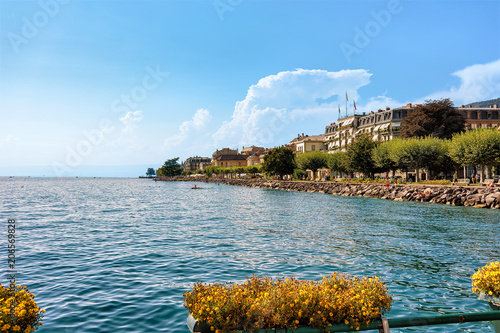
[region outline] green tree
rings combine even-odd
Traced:
[[[182,174],[182,169],[179,163],[178,164],[179,157],[165,161],[164,165],[157,170],[157,175],[160,176],[172,177],[177,176]]]
[[[238,174],[238,177],[241,177],[241,174],[244,173],[245,173],[245,168],[247,167],[236,167],[235,169],[235,173]]]
[[[392,158],[392,153],[395,149],[396,145],[398,144],[398,140],[391,140],[389,141],[385,141],[376,146],[372,151],[372,158],[374,162],[375,166],[381,169],[386,172],[392,171],[394,177],[395,171],[400,168],[396,160]]]
[[[327,153],[316,151],[311,152],[303,153],[296,155],[295,160],[298,168],[305,171],[309,169],[309,170],[313,171],[313,178],[318,169],[327,167],[327,160],[328,158]]]
[[[423,138],[401,139],[395,140],[391,156],[392,158],[399,168],[404,169],[411,168],[416,170],[416,182],[420,181],[420,169],[426,169],[426,171],[438,171],[443,169],[445,158],[447,151],[447,146],[445,142],[437,137],[429,137]]]
[[[210,177],[214,174],[218,175],[218,174],[222,173],[222,167],[213,165],[209,165],[211,166],[208,166],[203,169],[203,173]]]
[[[297,180],[302,180],[300,179],[305,178],[307,177],[307,173],[304,171],[300,169],[295,169],[293,174],[293,178]]]
[[[349,165],[347,157],[347,153],[339,151],[331,154],[328,154],[327,161],[327,165],[329,169],[330,167],[331,172],[334,172],[342,174],[342,173],[346,173],[350,172]]]
[[[250,173],[252,177],[255,177],[256,174],[260,172],[260,166],[257,166],[253,165],[255,166],[250,166],[246,167],[246,171],[244,172],[249,173]]]
[[[469,131],[455,135],[451,141],[448,148],[448,154],[454,161],[460,165],[480,165],[483,172],[481,172],[481,183],[484,179],[484,174],[490,171],[486,168],[500,164],[500,132],[493,128],[480,128],[472,131]]]
[[[155,169],[153,168],[148,168],[146,172],[146,176],[151,177],[155,175],[156,173]]]
[[[443,139],[451,139],[453,134],[465,131],[465,118],[454,108],[453,103],[450,99],[442,99],[440,100],[428,100],[422,105],[415,106],[412,112],[402,120],[401,133],[401,138],[424,137],[428,136],[437,137]]]
[[[278,175],[280,179],[285,175],[293,174],[295,167],[294,153],[291,149],[283,146],[272,149],[264,157],[264,161],[262,165],[262,171],[269,175]]]
[[[366,176],[372,177],[373,173],[378,171],[378,169],[375,165],[374,161],[372,158],[372,151],[378,145],[369,136],[363,135],[350,145],[347,150],[347,160],[349,164],[349,168],[356,172],[362,173]]]

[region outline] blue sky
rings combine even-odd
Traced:
[[[1,0],[0,6],[0,175],[63,176],[136,176],[144,173],[147,166],[156,168],[172,157],[210,156],[215,149],[226,147],[239,148],[253,144],[271,147],[287,143],[299,133],[320,134],[328,124],[337,120],[339,104],[345,116],[345,93],[349,95],[348,112],[352,113],[354,99],[359,113],[434,98],[451,98],[457,105],[500,97],[500,0],[337,1],[224,0],[92,1],[63,0],[19,1]]]

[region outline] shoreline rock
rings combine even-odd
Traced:
[[[406,201],[427,202],[439,204],[445,204],[457,206],[465,206],[481,208],[500,209],[500,188],[474,188],[463,186],[450,186],[420,185],[399,184],[395,187],[393,183],[388,189],[385,184],[368,184],[346,183],[322,182],[282,181],[259,180],[237,179],[223,179],[218,182],[223,184],[237,186],[242,186],[254,188],[263,188],[294,191],[315,192],[343,196],[358,196],[398,201]]]

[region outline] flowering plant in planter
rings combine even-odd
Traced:
[[[494,262],[488,262],[488,264],[478,270],[472,277],[472,291],[475,293],[483,293],[490,296],[495,297],[500,297],[500,261]]]
[[[207,285],[200,282],[195,284],[192,291],[184,293],[184,305],[194,318],[211,326],[211,330],[217,332],[225,332],[233,330],[254,330],[270,328],[287,328],[294,329],[300,326],[309,326],[324,329],[335,324],[348,324],[354,329],[358,329],[363,325],[368,325],[390,309],[392,299],[388,292],[385,284],[380,281],[378,277],[365,277],[360,279],[346,274],[333,273],[319,281],[302,280],[294,278],[274,279],[267,277],[258,277],[253,275],[242,284],[220,283]]]
[[[42,325],[41,320],[45,311],[39,308],[34,300],[34,294],[29,291],[27,287],[13,284],[11,289],[7,288],[0,284],[0,332],[5,332],[26,333],[35,332],[38,327]]]
[[[482,300],[487,301],[491,310],[500,310],[500,261],[494,262],[488,262],[488,264],[478,270],[472,277],[472,288],[473,292],[479,294],[479,299]],[[494,324],[500,333],[500,321],[495,321]]]

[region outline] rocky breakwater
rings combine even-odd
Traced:
[[[316,192],[344,196],[359,196],[377,198],[398,201],[410,201],[427,202],[460,206],[472,206],[482,208],[500,209],[500,188],[494,188],[454,186],[399,185],[387,187],[385,184],[371,184],[320,182],[305,182],[231,179],[224,179],[219,182],[227,185],[244,186],[256,188],[265,188],[282,190],[297,191]]]

